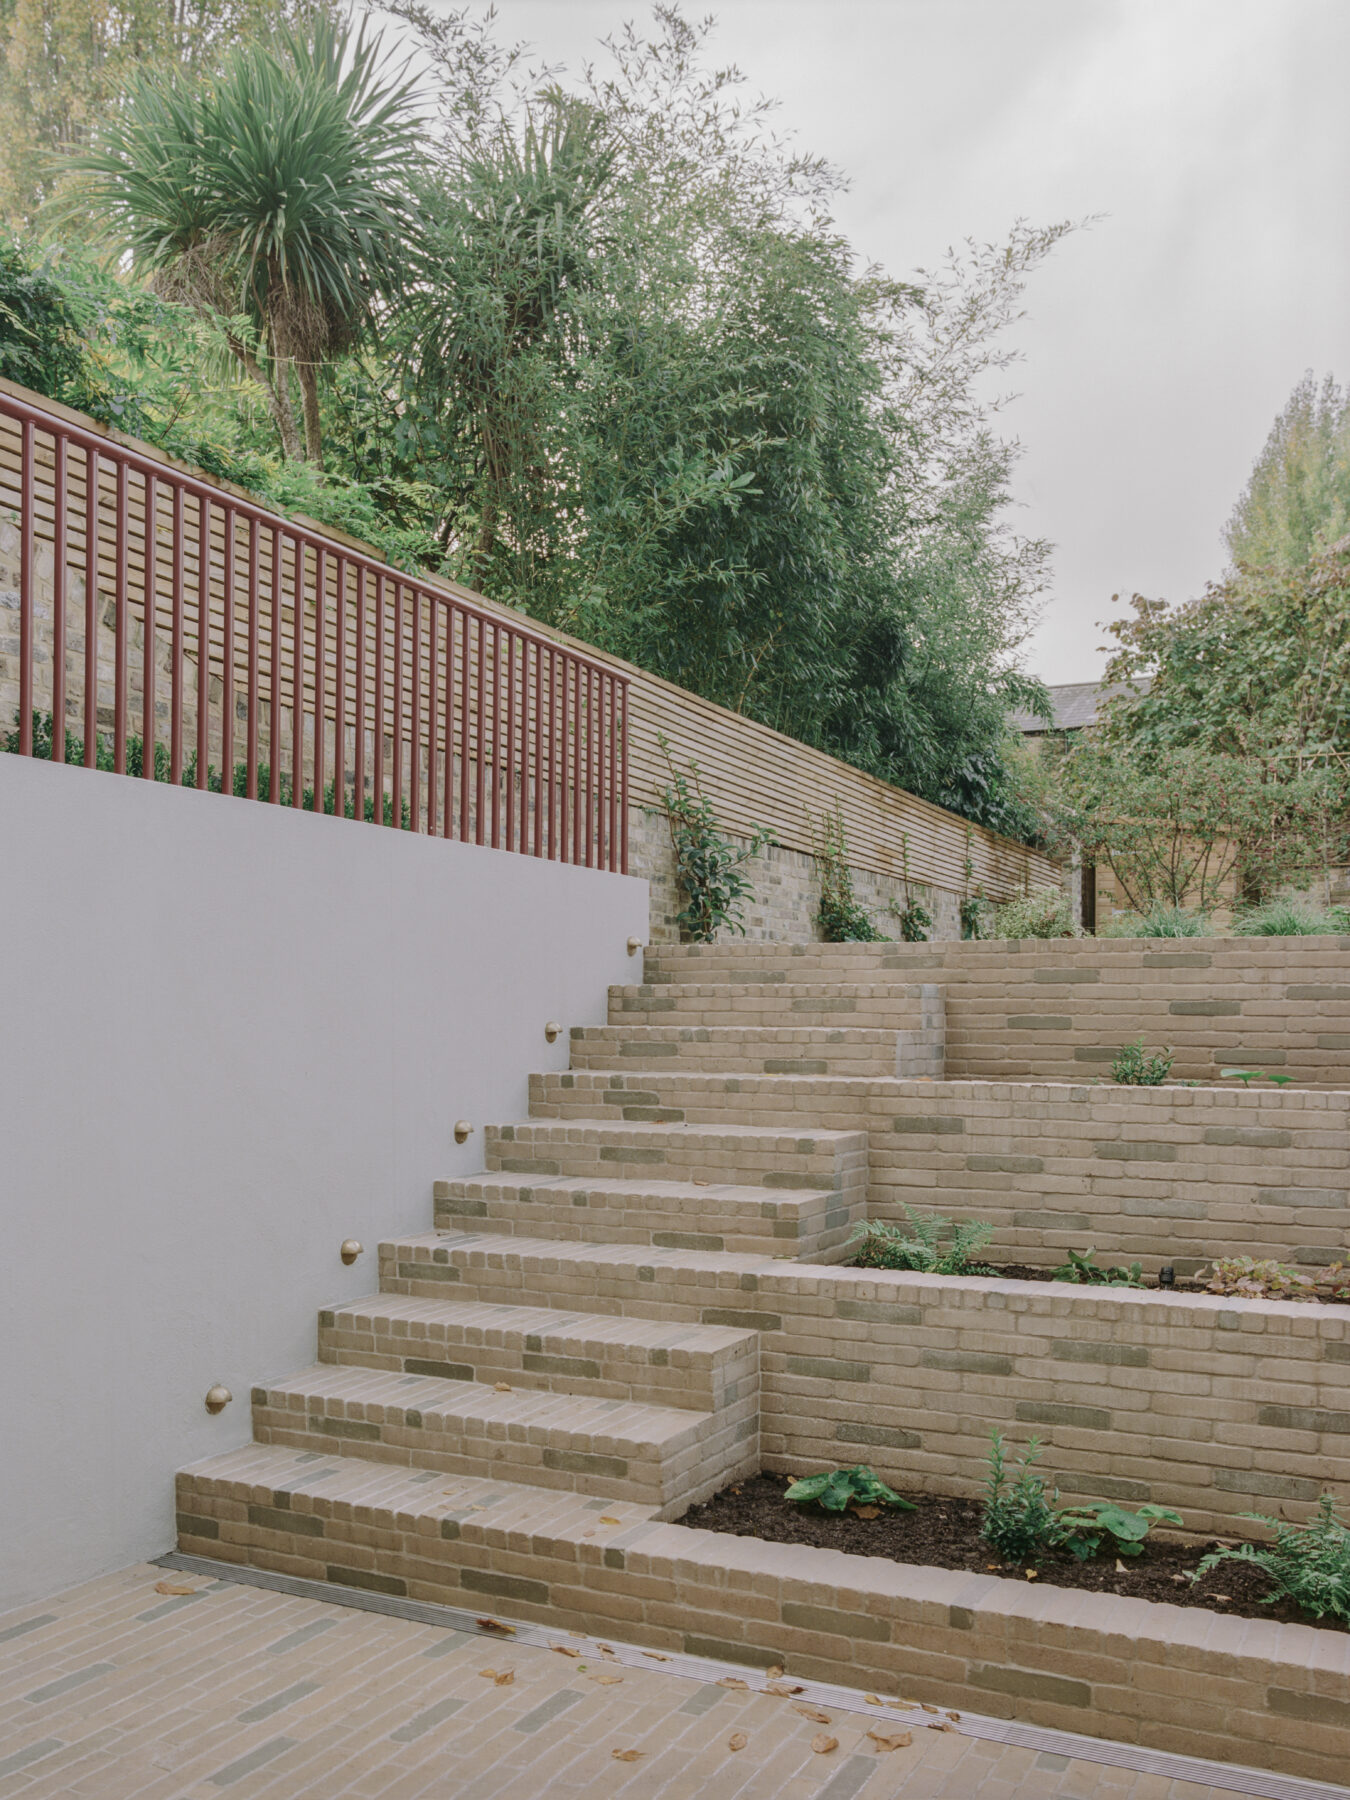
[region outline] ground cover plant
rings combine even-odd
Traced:
[[[1233,930],[1234,936],[1269,936],[1336,935],[1344,933],[1350,920],[1344,908],[1319,909],[1306,904],[1288,900],[1275,900],[1260,906],[1242,910],[1234,917]]]
[[[1095,1248],[1090,1247],[1082,1252],[1069,1251],[1067,1260],[1051,1273],[1051,1278],[1057,1281],[1089,1285],[1144,1287],[1142,1264],[1137,1261],[1128,1265],[1098,1265],[1095,1261]]]
[[[1120,913],[1097,928],[1096,936],[1110,938],[1186,938],[1210,935],[1212,929],[1209,914],[1173,905],[1154,904],[1143,913]]]
[[[859,1465],[825,1472],[794,1482],[785,1492],[784,1499],[798,1506],[817,1505],[828,1512],[841,1513],[851,1508],[864,1517],[875,1517],[879,1508],[884,1506],[904,1511],[915,1511],[914,1503],[899,1496],[867,1466]]]
[[[992,1223],[972,1219],[957,1224],[942,1215],[919,1213],[905,1206],[906,1225],[897,1225],[881,1220],[869,1220],[856,1227],[851,1241],[856,1266],[945,1275],[989,1275],[997,1272],[973,1260],[994,1234]]]

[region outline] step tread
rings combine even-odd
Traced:
[[[746,1126],[733,1123],[693,1124],[678,1122],[620,1121],[588,1117],[563,1120],[529,1119],[508,1125],[485,1127],[488,1136],[498,1141],[519,1141],[575,1133],[594,1133],[601,1140],[623,1142],[665,1139],[684,1142],[692,1138],[714,1145],[721,1143],[784,1146],[798,1153],[803,1144],[850,1148],[866,1145],[867,1133],[859,1130],[805,1129],[793,1132],[779,1127]],[[501,1139],[503,1130],[515,1134],[514,1138]]]
[[[348,1406],[418,1410],[425,1418],[474,1420],[537,1431],[551,1438],[565,1432],[588,1442],[599,1439],[636,1451],[644,1447],[672,1448],[683,1441],[699,1441],[715,1415],[637,1402],[569,1395],[538,1388],[515,1388],[505,1394],[486,1384],[374,1369],[358,1365],[320,1363],[264,1388],[269,1399],[295,1397],[339,1401]]]
[[[782,1209],[808,1209],[834,1197],[829,1188],[779,1190],[752,1185],[712,1182],[704,1184],[634,1178],[596,1180],[584,1176],[498,1177],[493,1171],[482,1175],[438,1183],[446,1198],[505,1197],[515,1192],[566,1194],[583,1193],[591,1197],[641,1201],[658,1198],[706,1209],[710,1201],[720,1206],[749,1207],[760,1213],[766,1204],[774,1208],[777,1216],[783,1216]]]
[[[380,1241],[380,1256],[403,1251],[451,1252],[485,1259],[495,1256],[514,1259],[536,1257],[555,1262],[595,1262],[636,1267],[671,1266],[714,1270],[722,1274],[756,1274],[779,1273],[789,1266],[797,1272],[815,1268],[790,1258],[755,1252],[695,1251],[657,1247],[642,1243],[612,1243],[472,1231],[433,1231],[421,1234],[411,1233]]]
[[[391,1508],[398,1516],[429,1517],[438,1521],[470,1509],[475,1528],[509,1528],[517,1522],[526,1529],[592,1532],[601,1513],[616,1517],[624,1527],[655,1521],[658,1508],[638,1501],[598,1499],[571,1489],[539,1486],[491,1477],[447,1475],[440,1471],[410,1470],[407,1466],[333,1454],[317,1455],[288,1446],[253,1443],[188,1464],[178,1472],[184,1481],[251,1487],[256,1498],[268,1504],[278,1491],[343,1508]]]
[[[827,997],[867,998],[879,995],[917,1000],[922,984],[914,981],[876,979],[865,981],[808,980],[792,982],[737,980],[697,982],[668,982],[610,986],[610,998],[670,998],[674,993],[681,999],[744,997],[772,997],[776,998]]]
[[[711,1353],[741,1346],[757,1335],[741,1329],[500,1303],[459,1302],[390,1294],[378,1294],[329,1308],[338,1330],[347,1322],[363,1325],[399,1321],[466,1334],[505,1337],[532,1335],[582,1341],[599,1346],[616,1345],[663,1349],[676,1353]]]

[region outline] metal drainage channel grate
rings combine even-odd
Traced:
[[[1350,1789],[1240,1766],[1228,1765],[963,1712],[955,1730],[969,1737],[1197,1784],[1259,1800],[1350,1800]],[[208,1576],[220,1582],[262,1588],[481,1636],[475,1613],[432,1603],[411,1601],[173,1552],[152,1560],[156,1566]],[[637,1645],[610,1644],[616,1660],[623,1665],[706,1683],[729,1674],[752,1680],[757,1670],[671,1651],[657,1665]],[[817,1703],[864,1716],[927,1726],[929,1714],[906,1714],[869,1705],[859,1691],[803,1679],[803,1696]],[[547,1649],[564,1637],[584,1648],[598,1645],[590,1635],[505,1619],[516,1642]]]

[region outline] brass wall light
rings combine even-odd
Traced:
[[[219,1414],[232,1400],[233,1396],[228,1388],[221,1384],[214,1384],[207,1392],[204,1398],[204,1402],[207,1412],[213,1415]]]
[[[463,1144],[471,1134],[474,1129],[470,1122],[461,1119],[455,1122],[453,1129],[453,1133],[456,1143]]]

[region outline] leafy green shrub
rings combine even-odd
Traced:
[[[1101,937],[1128,938],[1190,938],[1210,935],[1212,929],[1209,915],[1202,911],[1194,911],[1175,906],[1158,904],[1141,914],[1120,914],[1098,929],[1097,935]]]
[[[1081,936],[1081,929],[1074,923],[1068,895],[1060,888],[1047,888],[1034,891],[998,909],[995,916],[993,935],[998,938],[1015,939],[1048,939]]]
[[[879,1220],[870,1220],[857,1226],[850,1244],[856,1246],[855,1261],[857,1266],[945,1275],[994,1274],[993,1270],[973,1262],[972,1258],[992,1238],[994,1226],[986,1221],[970,1220],[954,1225],[950,1219],[936,1213],[920,1214],[904,1207],[908,1228]],[[949,1231],[951,1236],[945,1247],[941,1240]]]
[[[785,1492],[785,1499],[798,1505],[817,1504],[830,1512],[843,1513],[849,1506],[877,1508],[884,1506],[897,1510],[917,1510],[915,1504],[898,1495],[867,1467],[859,1465],[825,1472],[794,1482]]]
[[[1122,1085],[1135,1085],[1150,1086],[1163,1084],[1170,1072],[1174,1059],[1173,1053],[1166,1047],[1158,1056],[1145,1056],[1142,1037],[1122,1048],[1112,1062],[1112,1075],[1115,1082]]]
[[[1350,1530],[1339,1516],[1335,1496],[1323,1492],[1316,1512],[1303,1527],[1257,1513],[1241,1515],[1266,1525],[1275,1535],[1274,1545],[1245,1544],[1213,1550],[1204,1556],[1190,1580],[1197,1581],[1221,1562],[1234,1561],[1253,1565],[1268,1576],[1275,1590],[1262,1600],[1265,1605],[1286,1597],[1313,1618],[1330,1616],[1350,1625]]]
[[[1064,1546],[1081,1561],[1093,1559],[1105,1543],[1109,1552],[1119,1557],[1136,1557],[1143,1553],[1145,1538],[1154,1525],[1163,1522],[1181,1526],[1184,1522],[1180,1513],[1150,1503],[1133,1512],[1108,1501],[1065,1508],[1058,1516]]]
[[[1232,930],[1235,936],[1272,936],[1333,935],[1341,933],[1344,928],[1333,913],[1290,900],[1275,900],[1260,906],[1242,910],[1235,917]]]
[[[926,942],[933,922],[932,915],[917,901],[909,898],[902,909],[892,906],[891,911],[898,923],[901,940],[905,942]]]
[[[994,927],[994,910],[983,894],[976,894],[962,899],[959,908],[962,940],[983,940],[995,935]]]
[[[1136,1261],[1127,1267],[1120,1265],[1097,1266],[1094,1261],[1095,1249],[1090,1247],[1082,1253],[1070,1251],[1066,1262],[1058,1267],[1052,1274],[1053,1280],[1090,1285],[1121,1285],[1135,1287],[1143,1287],[1142,1264]]]
[[[687,901],[675,919],[683,934],[694,943],[711,943],[720,929],[744,935],[742,916],[744,901],[754,892],[741,867],[772,841],[770,834],[755,826],[748,848],[739,849],[721,833],[711,802],[699,786],[697,762],[690,761],[688,774],[676,767],[666,737],[657,736],[671,773],[672,785],[662,792],[676,865],[676,879]]]
[[[818,832],[808,813],[814,856],[819,873],[820,895],[816,919],[825,942],[887,941],[856,897],[847,860],[847,848],[841,810],[837,802],[835,815],[823,814]]]
[[[1040,1442],[1033,1437],[1019,1463],[1015,1479],[1011,1478],[1007,1467],[1005,1443],[997,1429],[993,1433],[980,1534],[1004,1562],[1019,1563],[1037,1560],[1062,1542],[1063,1532],[1053,1503],[1059,1499],[1057,1490],[1048,1493],[1045,1482],[1031,1467],[1040,1455]]]

